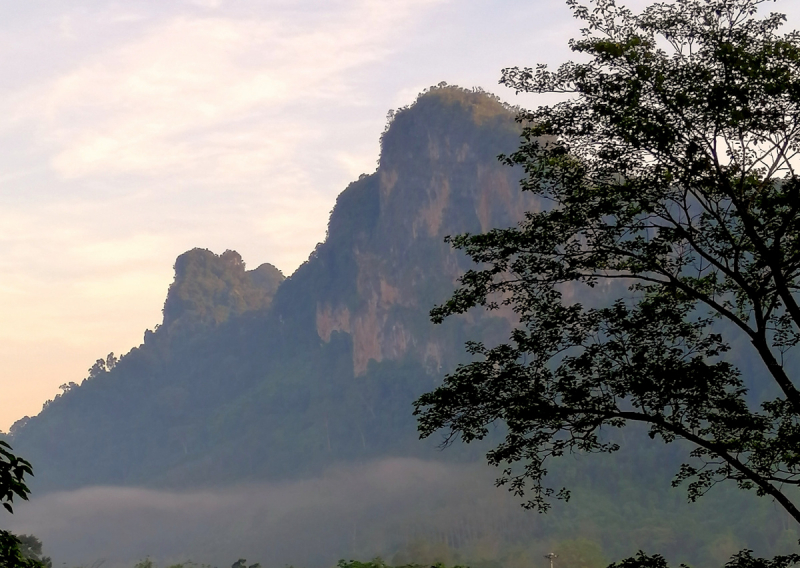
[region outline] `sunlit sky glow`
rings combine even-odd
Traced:
[[[192,247],[239,250],[250,268],[269,261],[289,275],[324,237],[328,215],[338,193],[360,174],[374,171],[387,110],[411,103],[421,90],[442,81],[467,87],[480,86],[515,104],[538,104],[496,85],[502,67],[562,62],[571,56],[565,44],[581,27],[561,0],[520,1],[466,0],[159,0],[130,2],[103,0],[36,0],[0,4],[0,146],[0,363],[2,382],[0,429],[24,415],[36,414],[62,383],[82,380],[94,360],[112,351],[120,355],[141,342],[143,331],[158,324],[175,257]],[[796,7],[786,0],[773,8],[790,14],[789,27],[797,28]]]

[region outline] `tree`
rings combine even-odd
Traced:
[[[30,463],[12,453],[10,445],[0,439],[0,502],[9,513],[13,513],[13,503],[15,496],[27,501],[29,490],[25,482],[25,475],[33,475]],[[20,547],[20,539],[8,531],[0,530],[0,568],[42,568],[42,564],[35,558],[26,557]]]
[[[686,483],[692,501],[719,482],[731,482],[774,500],[800,523],[794,487],[800,484],[800,394],[789,358],[800,340],[800,183],[795,169],[800,148],[800,33],[778,34],[785,16],[756,14],[763,0],[685,0],[653,5],[637,15],[609,0],[596,0],[592,9],[567,0],[575,15],[587,24],[580,37],[569,44],[586,62],[569,62],[552,72],[545,67],[505,69],[501,82],[519,92],[566,94],[565,101],[519,115],[525,129],[519,151],[500,159],[525,171],[522,189],[540,196],[541,210],[528,212],[519,226],[448,239],[479,265],[465,274],[450,300],[430,312],[435,323],[480,305],[490,310],[510,306],[520,322],[507,343],[492,347],[474,341],[467,346],[475,361],[457,368],[440,387],[414,402],[422,437],[446,428],[447,439],[481,440],[495,420],[506,424],[506,438],[488,453],[489,463],[504,467],[499,483],[526,497],[526,506],[546,511],[553,498],[568,498],[570,492],[544,484],[549,461],[570,452],[613,452],[620,448],[599,431],[643,422],[651,438],[689,441],[694,447],[672,484]],[[745,338],[764,373],[745,377],[728,359],[730,344]],[[748,389],[756,380],[765,380],[760,401]],[[736,562],[755,560],[744,554]]]
[[[19,548],[20,552],[24,558],[33,560],[39,564],[41,568],[52,568],[52,558],[43,555],[42,544],[40,539],[33,535],[26,534],[16,535],[19,542]]]
[[[107,372],[109,372],[116,366],[118,359],[113,352],[110,352],[105,359],[101,358],[97,359],[93,366],[88,370],[89,374],[89,379],[95,378],[102,375]],[[72,383],[62,385],[59,387],[63,392],[65,394],[78,385],[71,382]]]
[[[247,560],[241,558],[232,564],[231,568],[261,568],[260,563],[255,563],[248,566],[247,564]]]

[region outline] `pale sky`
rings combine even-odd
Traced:
[[[580,27],[562,0],[70,0],[18,0],[0,4],[0,271],[0,426],[4,431],[19,417],[38,413],[44,401],[55,396],[61,383],[83,380],[94,360],[112,351],[119,355],[141,343],[144,330],[158,325],[175,258],[192,247],[239,250],[250,269],[269,261],[289,276],[324,236],[329,213],[339,192],[362,173],[374,172],[387,111],[411,103],[420,90],[443,81],[465,87],[481,86],[515,105],[532,106],[538,102],[497,85],[502,67],[560,63],[571,57],[565,43]],[[791,13],[790,27],[798,28],[798,6],[786,0],[768,8]]]

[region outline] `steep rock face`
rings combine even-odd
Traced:
[[[536,206],[531,197],[517,190],[520,173],[498,163],[497,154],[512,151],[518,142],[519,128],[510,109],[486,95],[453,88],[439,88],[424,95],[412,107],[398,113],[382,140],[382,153],[378,171],[357,181],[341,195],[330,220],[328,241],[317,251],[315,261],[328,262],[333,247],[340,258],[346,249],[351,272],[326,285],[317,300],[316,329],[321,340],[328,341],[334,330],[352,335],[354,373],[359,376],[367,372],[369,361],[396,360],[408,355],[424,363],[431,372],[438,372],[454,358],[462,343],[454,339],[451,326],[435,328],[427,324],[426,314],[435,303],[444,301],[468,266],[463,256],[443,242],[446,235],[510,226],[521,220],[524,211]],[[470,321],[470,326],[487,325],[487,316],[480,316],[481,321]],[[345,295],[327,292],[350,287],[352,292]],[[495,324],[506,331],[502,316]],[[352,203],[361,205],[356,213]]]

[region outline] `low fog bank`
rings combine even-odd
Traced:
[[[499,471],[482,463],[460,464],[399,458],[333,467],[317,478],[287,482],[261,483],[211,490],[162,491],[132,488],[100,487],[43,495],[16,506],[14,516],[3,516],[12,532],[38,535],[55,568],[87,567],[128,568],[148,556],[160,567],[188,561],[227,568],[240,558],[268,567],[329,568],[340,559],[367,560],[379,555],[392,564],[444,562],[482,568],[547,568],[542,556],[551,550],[559,555],[558,568],[601,568],[640,549],[664,554],[675,566],[682,561],[698,567],[723,565],[735,551],[749,547],[762,557],[795,550],[799,535],[790,520],[768,501],[732,488],[713,492],[694,504],[687,504],[685,491],[670,489],[670,470],[655,477],[623,451],[613,456],[594,456],[584,464],[579,455],[567,459],[572,474],[552,472],[574,490],[571,503],[556,502],[547,516],[521,509],[519,499],[493,483]],[[648,476],[648,482],[636,481],[636,476]]]
[[[390,560],[403,560],[421,541],[442,543],[447,548],[461,548],[467,543],[479,543],[499,527],[528,540],[539,515],[523,512],[517,499],[492,484],[497,471],[482,464],[466,465],[447,464],[410,459],[387,459],[366,464],[342,466],[330,469],[320,478],[284,483],[261,483],[218,490],[174,492],[129,488],[97,487],[45,495],[18,506],[7,527],[17,533],[35,534],[43,541],[45,553],[53,557],[54,566],[89,566],[102,560],[104,567],[131,565],[147,556],[161,564],[190,560],[227,568],[239,557],[270,567],[290,565],[309,567],[331,566],[340,558],[367,559],[379,554]]]

